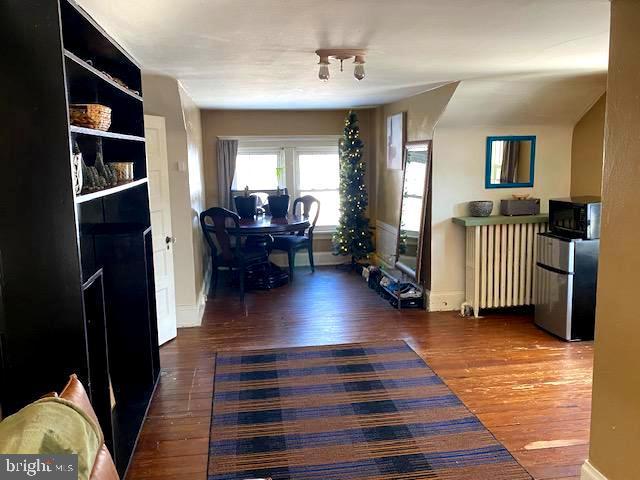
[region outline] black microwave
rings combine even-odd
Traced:
[[[549,200],[549,228],[552,233],[561,237],[585,239],[585,240],[601,238],[600,237],[601,198],[596,196],[582,196]]]

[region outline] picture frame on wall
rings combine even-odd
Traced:
[[[387,117],[387,169],[396,170],[402,170],[403,166],[403,161],[405,138],[405,130],[404,126],[405,120],[405,112],[401,112]]]

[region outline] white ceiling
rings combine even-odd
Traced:
[[[150,71],[167,74],[178,78],[199,107],[245,109],[340,108],[384,104],[455,80],[520,77],[546,79],[560,71],[581,76],[604,72],[607,67],[610,0],[96,0],[79,0],[80,4]],[[336,64],[331,67],[331,79],[327,84],[318,81],[315,49],[328,48],[367,48],[367,78],[359,83],[353,77],[350,63],[341,74]]]
[[[604,92],[606,87],[606,73],[586,73],[574,71],[564,71],[545,74],[516,75],[461,81],[437,126],[453,127],[476,126],[558,125],[575,125],[579,120]]]

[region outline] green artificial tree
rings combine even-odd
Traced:
[[[364,145],[360,137],[359,124],[357,114],[350,110],[345,120],[344,135],[340,142],[340,180],[339,184],[340,204],[340,217],[338,226],[333,237],[334,255],[352,256],[352,263],[358,260],[367,258],[373,250],[371,234],[369,227],[369,219],[364,216],[368,203],[368,198],[365,183],[365,166],[362,156]]]

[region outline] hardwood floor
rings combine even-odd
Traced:
[[[530,316],[492,315],[482,319],[462,318],[454,312],[429,313],[414,310],[398,312],[366,286],[359,276],[330,268],[318,269],[314,275],[301,267],[293,284],[268,292],[248,293],[244,307],[233,292],[219,292],[217,297],[208,301],[202,328],[179,329],[179,337],[161,348],[162,374],[127,479],[156,479],[205,480],[206,474],[215,351],[332,344],[385,339],[404,339],[419,353],[461,399],[536,479],[578,480],[580,467],[588,452],[592,367],[592,342],[564,343],[536,328]]]

